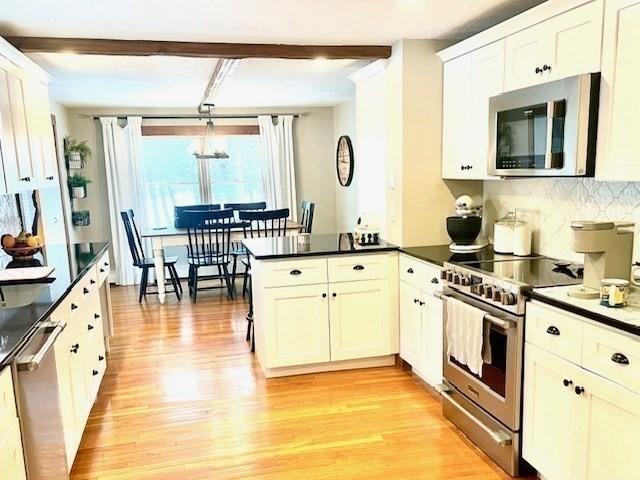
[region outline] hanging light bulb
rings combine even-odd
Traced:
[[[204,137],[200,138],[199,146],[193,153],[196,158],[201,159],[228,159],[229,155],[226,149],[226,142],[221,138],[215,137],[213,119],[211,112],[212,105],[207,105],[209,117],[207,121]]]

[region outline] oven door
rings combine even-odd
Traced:
[[[486,312],[483,345],[484,364],[480,375],[473,374],[466,365],[460,363],[447,354],[448,348],[445,323],[444,346],[444,378],[461,393],[492,416],[514,431],[520,430],[520,405],[522,365],[523,319],[449,288],[444,293],[444,298],[460,300]]]

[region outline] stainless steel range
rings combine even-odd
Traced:
[[[447,303],[461,301],[483,311],[483,364],[479,374],[474,374],[466,364],[460,362],[448,353],[448,340],[445,332],[444,382],[442,388],[443,414],[512,476],[518,476],[521,462],[520,447],[522,368],[524,338],[525,288],[531,287],[578,284],[581,270],[574,265],[545,257],[529,257],[522,259],[515,257],[509,260],[471,262],[462,264],[445,263],[441,274],[445,286],[442,297]],[[444,318],[449,321],[448,312]]]

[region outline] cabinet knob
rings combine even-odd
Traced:
[[[296,269],[290,271],[290,275],[292,275],[296,276],[301,274],[302,272],[300,270]]]
[[[560,332],[558,328],[552,325],[547,328],[546,333],[555,336],[559,336],[560,334]]]
[[[416,298],[413,299],[414,303],[415,304],[419,303],[419,299],[414,299]]]
[[[105,268],[106,267],[110,265],[109,264],[106,260],[104,263]]]
[[[76,304],[72,303],[70,307],[70,308],[72,311],[77,309],[79,307]]]
[[[422,306],[426,305],[425,304],[425,302],[423,301],[419,301],[419,305]]]
[[[79,348],[79,344],[77,343],[74,345],[73,345],[70,351],[72,352],[70,353],[78,353]]]
[[[576,386],[574,389],[574,390],[577,395],[581,395],[585,391],[584,387],[580,386]]]
[[[54,181],[54,176],[49,176],[45,178],[47,179],[46,180],[52,181],[53,179]]]
[[[535,73],[538,74],[542,73],[543,71],[540,67],[536,67],[535,69]]]
[[[83,288],[83,292],[85,295],[89,293],[89,289],[85,287]]]
[[[90,331],[94,329],[96,327],[92,326],[94,325],[88,324],[88,330]]]
[[[94,369],[93,371],[92,369],[92,374],[93,376],[97,376],[99,373],[98,371]]]
[[[100,315],[96,313],[94,315],[94,319],[99,319],[100,317]]]
[[[92,285],[96,283],[97,282],[93,279],[90,279],[90,284],[92,284]]]
[[[102,268],[99,269],[100,273],[104,273],[106,271]]]
[[[611,360],[613,362],[622,365],[628,365],[631,363],[630,362],[627,356],[621,353],[617,352],[612,355]]]
[[[336,292],[332,293],[332,297],[336,297],[338,295],[335,293]]]
[[[414,272],[415,271],[411,268],[408,268],[407,271],[408,274],[413,274]]]
[[[99,361],[104,361],[105,357],[103,355],[99,355],[98,358]]]
[[[563,380],[563,384],[566,388],[567,387],[573,384],[572,380],[566,379]]]
[[[362,265],[358,264],[353,267],[353,270],[360,271],[364,270],[366,268]]]
[[[326,298],[327,297],[327,293],[322,293],[322,298]]]
[[[551,70],[551,66],[550,66],[546,64],[544,64],[542,70],[545,71],[549,71]]]
[[[431,279],[431,283],[434,284],[438,284],[439,282],[438,278],[434,277]]]

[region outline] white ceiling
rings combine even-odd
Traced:
[[[543,0],[194,0],[60,0],[44,2],[40,0],[0,0],[0,35],[7,35],[259,43],[322,44],[390,44],[402,38],[463,38],[538,4]],[[81,56],[68,53],[39,53],[29,55],[55,78],[51,87],[52,97],[68,106],[119,107],[195,107],[199,103],[215,64],[215,59],[164,57]],[[216,97],[216,105],[223,107],[259,107],[335,105],[351,97],[354,85],[346,77],[367,63],[360,61],[307,61],[247,59],[241,61],[234,75],[226,80]]]
[[[476,32],[541,2],[541,0],[187,0],[1,0],[0,19],[0,35],[15,35],[197,41],[281,43],[358,44],[390,44],[402,38],[457,38]]]

